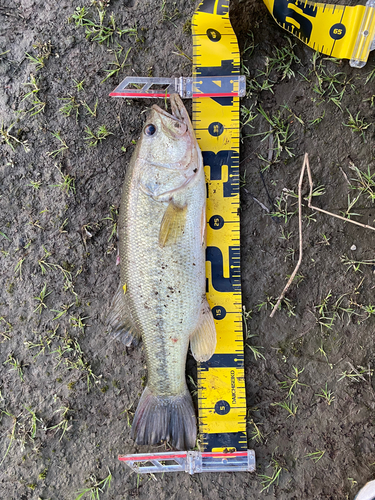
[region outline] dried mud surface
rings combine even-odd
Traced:
[[[7,499],[75,500],[83,490],[100,486],[99,499],[142,498],[179,499],[242,498],[292,500],[353,499],[359,488],[375,474],[374,423],[374,232],[309,209],[304,200],[303,217],[304,255],[297,282],[293,283],[281,308],[271,320],[269,313],[298,260],[297,186],[304,153],[309,152],[315,186],[324,186],[324,195],[314,198],[315,206],[374,226],[374,104],[373,54],[364,69],[352,69],[347,62],[318,57],[295,38],[289,42],[284,32],[276,26],[261,1],[233,1],[231,17],[243,55],[243,70],[248,76],[248,96],[242,100],[243,120],[255,118],[242,127],[241,158],[241,238],[243,301],[247,314],[248,337],[245,352],[249,445],[257,454],[257,474],[176,474],[138,477],[117,461],[118,454],[140,452],[130,438],[130,425],[146,373],[142,348],[126,348],[109,340],[105,332],[105,318],[118,281],[115,228],[123,178],[149,102],[110,99],[108,95],[125,75],[179,76],[191,74],[190,61],[192,49],[189,22],[197,3],[174,2],[110,1],[104,21],[107,26],[112,12],[117,26],[108,44],[95,42],[71,16],[84,5],[75,1],[41,2],[30,0],[5,1],[0,4],[0,125],[0,288],[0,498]],[[111,134],[90,147],[90,130],[97,138],[102,126]],[[88,4],[86,17],[98,24],[98,7]],[[280,60],[289,61],[293,52],[292,73],[284,75]],[[269,165],[270,127],[275,149],[279,138],[282,148],[274,151]],[[109,71],[115,69],[117,46],[120,71],[103,82]],[[194,374],[194,362],[189,358],[188,369]],[[27,55],[40,59],[39,68]],[[101,483],[112,472],[111,484]],[[305,179],[302,195],[309,194]],[[120,36],[119,29],[133,31]],[[351,112],[354,126],[348,127]]]

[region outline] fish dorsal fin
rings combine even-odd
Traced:
[[[123,342],[126,346],[130,346],[131,344],[138,345],[141,336],[133,318],[129,304],[129,294],[126,294],[126,285],[120,284],[112,301],[109,313],[107,317],[107,330],[111,336]]]
[[[159,246],[162,248],[166,246],[171,245],[177,242],[182,235],[184,231],[186,220],[187,209],[187,205],[180,207],[171,200],[165,212],[161,222],[159,234]]]
[[[190,338],[190,345],[192,353],[195,359],[200,362],[209,360],[214,353],[216,346],[216,330],[214,321],[210,307],[206,299],[203,302],[197,327]]]

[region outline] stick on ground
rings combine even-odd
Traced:
[[[301,264],[303,251],[302,228],[302,196],[301,192],[303,179],[305,170],[307,170],[310,192],[309,190],[308,203],[308,207],[314,210],[337,218],[342,220],[362,227],[366,229],[375,230],[375,227],[374,227],[355,221],[346,218],[319,208],[311,204],[313,193],[313,183],[311,171],[308,158],[308,153],[305,153],[298,186],[298,201],[299,223],[299,259],[294,270],[276,304],[271,312],[270,317],[273,317],[278,307],[283,299],[293,280]]]

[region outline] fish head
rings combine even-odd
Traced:
[[[173,94],[170,99],[172,112],[171,114],[156,105],[152,107],[142,131],[142,135],[137,147],[136,155],[139,160],[138,165],[138,179],[141,190],[156,201],[169,201],[171,197],[182,191],[195,178],[203,172],[203,165],[202,158],[188,114],[178,94]]]

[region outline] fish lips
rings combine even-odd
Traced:
[[[152,105],[152,109],[158,113],[164,133],[173,139],[177,140],[188,132],[190,136],[193,132],[193,131],[189,116],[178,94],[172,94],[170,99],[172,114],[169,113],[156,105]]]

